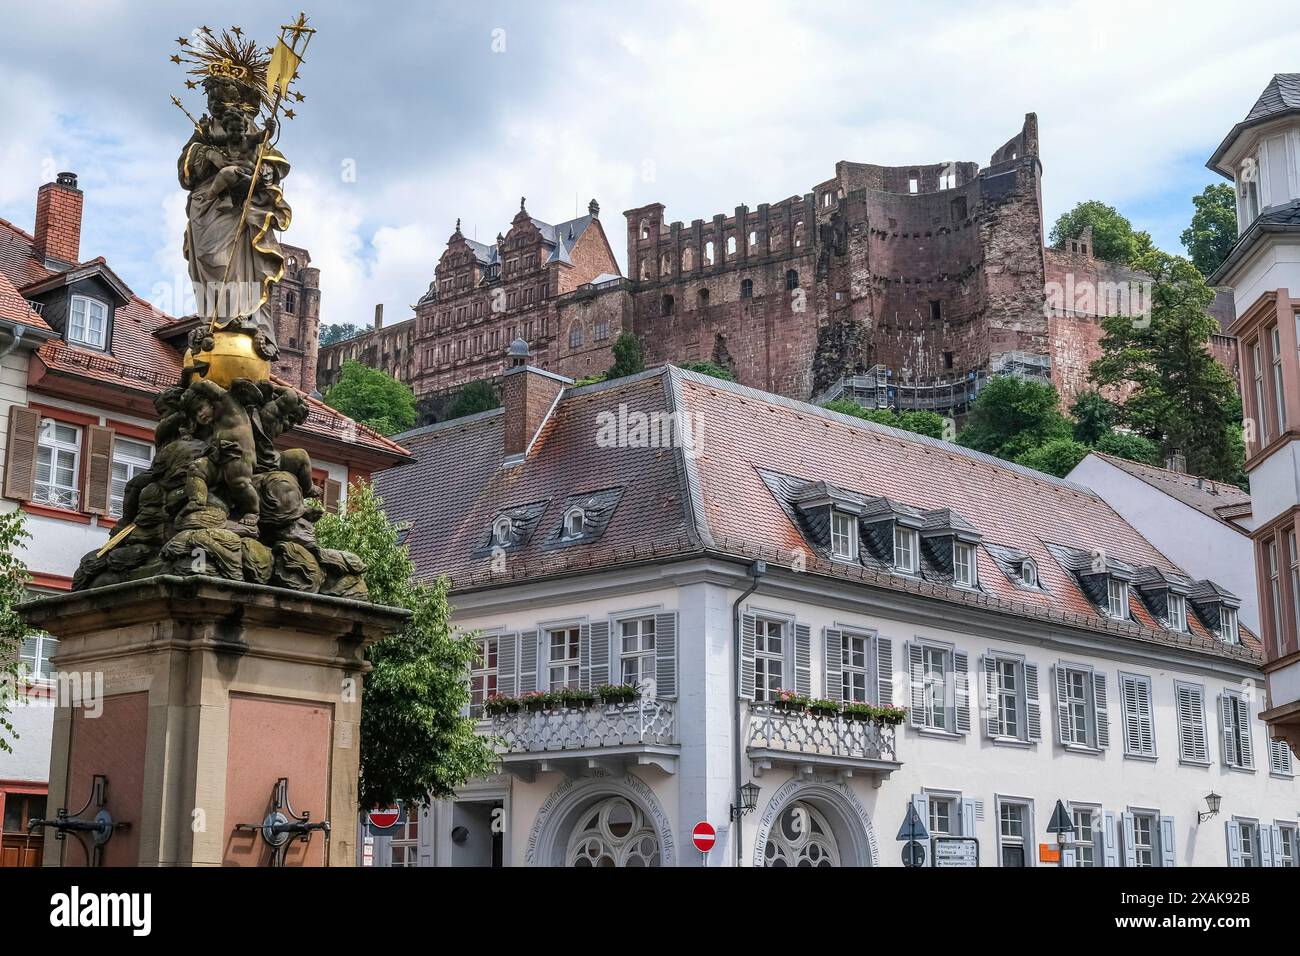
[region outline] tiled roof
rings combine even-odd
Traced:
[[[1300,73],[1279,73],[1272,77],[1244,119],[1235,125],[1219,145],[1206,165],[1212,170],[1227,175],[1224,169],[1220,168],[1220,162],[1233,143],[1246,129],[1263,124],[1282,116],[1300,111]]]
[[[1251,495],[1234,485],[1136,462],[1093,451],[1096,457],[1155,488],[1184,504],[1210,517],[1227,523],[1226,518],[1232,515],[1250,514]]]
[[[49,277],[54,273],[37,260],[32,251],[34,240],[33,236],[6,220],[0,218],[0,273],[4,274],[16,288],[21,288]]]
[[[1146,641],[1184,646],[1258,662],[1259,642],[1243,631],[1244,647],[1224,647],[1201,626],[1189,635],[1165,631],[1135,596],[1132,623],[1109,620],[1084,594],[1076,574],[1062,566],[1048,546],[1105,550],[1118,563],[1178,575],[1180,570],[1090,490],[980,453],[670,367],[565,392],[522,466],[502,468],[502,410],[399,435],[418,462],[382,473],[375,480],[392,519],[414,523],[408,543],[421,574],[450,574],[454,589],[470,589],[618,564],[711,552],[790,565],[795,555],[807,556],[807,571]],[[978,592],[819,558],[764,475],[792,475],[926,512],[949,508],[988,542],[1017,549],[1037,562],[1042,589],[1021,588],[1007,578],[986,550]],[[568,496],[613,487],[624,490],[604,535],[590,545],[548,552],[540,544],[559,523]],[[694,436],[693,451],[626,442],[621,447],[599,448],[602,421],[629,420],[637,413],[685,413]],[[503,510],[541,501],[547,506],[531,542],[509,551],[502,571],[481,551],[493,517]]]
[[[45,332],[51,331],[48,325],[17,290],[6,274],[0,271],[0,320],[10,321]]]

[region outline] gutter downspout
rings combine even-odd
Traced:
[[[12,329],[11,334],[12,336],[9,341],[0,347],[0,358],[4,358],[13,352],[20,345],[27,327],[21,325],[15,324]]]
[[[742,799],[740,790],[741,784],[743,743],[741,737],[740,711],[741,707],[741,629],[740,606],[758,587],[760,579],[766,571],[766,562],[758,559],[749,568],[751,579],[750,586],[733,602],[733,628],[734,684],[735,693],[733,711],[734,789],[735,793],[732,811],[734,818],[731,822],[734,830],[735,866],[741,867],[741,837],[743,814],[740,810]]]

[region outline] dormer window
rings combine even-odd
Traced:
[[[977,586],[977,560],[975,547],[971,544],[956,542],[953,546],[954,583],[960,587],[973,588]]]
[[[512,524],[511,519],[507,516],[500,516],[493,525],[493,543],[498,546],[504,547],[509,546],[512,542]]]
[[[856,524],[856,518],[852,515],[839,511],[833,511],[831,517],[831,549],[832,555],[835,559],[848,561],[856,561],[858,556],[858,538]]]
[[[913,529],[903,527],[896,524],[894,528],[894,568],[903,573],[913,574],[917,573],[919,554],[917,532]]]
[[[1236,645],[1240,643],[1237,620],[1237,609],[1221,606],[1220,611],[1220,639],[1226,644]]]
[[[108,319],[108,307],[104,302],[75,294],[71,299],[69,318],[67,326],[67,341],[101,350],[105,349]]]
[[[1182,595],[1170,593],[1167,597],[1167,622],[1170,630],[1184,632],[1188,631],[1186,600]]]
[[[581,508],[570,508],[566,514],[564,521],[564,537],[568,539],[580,537],[584,534],[586,523],[585,511]]]
[[[1038,570],[1036,564],[1032,558],[1025,558],[1020,567],[1020,577],[1021,583],[1028,587],[1035,588],[1039,587],[1038,580]]]
[[[1108,616],[1116,620],[1127,620],[1129,612],[1128,591],[1128,586],[1126,582],[1112,576],[1108,578],[1107,587],[1108,606],[1107,610]]]

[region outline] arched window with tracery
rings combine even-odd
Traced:
[[[837,867],[841,866],[839,850],[833,830],[822,813],[806,802],[796,801],[783,810],[765,845],[763,865],[767,867]]]
[[[565,857],[566,865],[576,867],[659,867],[662,860],[658,836],[644,813],[627,799],[620,797],[610,797],[590,807],[581,814],[570,838]]]

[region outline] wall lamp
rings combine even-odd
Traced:
[[[756,809],[760,787],[751,781],[742,785],[739,789],[739,806],[733,804],[730,808],[730,818],[735,821],[745,814],[752,812]]]
[[[1209,811],[1198,813],[1198,824],[1202,823],[1217,815],[1219,812],[1222,796],[1212,791],[1204,797]]]

